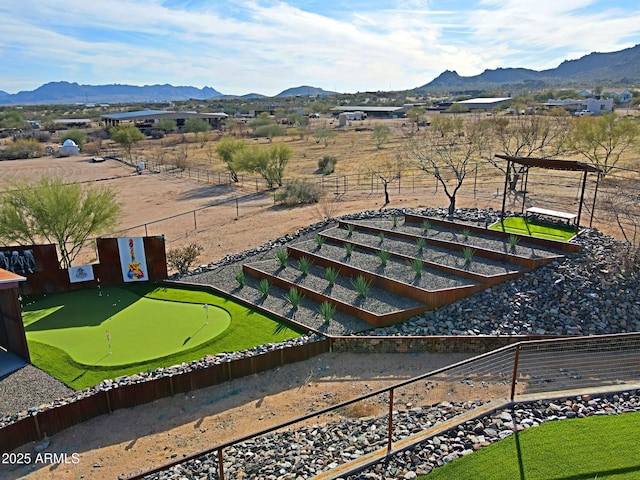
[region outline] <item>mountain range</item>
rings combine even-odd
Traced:
[[[557,68],[539,71],[523,68],[500,68],[492,70],[486,70],[477,76],[463,77],[456,72],[447,70],[432,81],[414,90],[417,91],[434,91],[477,90],[497,88],[510,88],[515,89],[574,87],[583,88],[597,84],[629,86],[640,83],[640,44],[620,51],[608,53],[592,53],[575,60],[565,60]]]
[[[564,87],[579,88],[593,87],[597,84],[627,86],[640,84],[640,45],[610,53],[592,53],[575,60],[564,61],[557,68],[539,71],[523,68],[502,68],[487,70],[477,76],[461,77],[457,72],[446,70],[432,81],[413,90],[413,92],[452,92],[499,89],[506,90],[560,88]],[[0,90],[0,105],[66,104],[81,103],[103,104],[143,102],[148,103],[197,99],[204,100],[214,98],[225,99],[240,98],[250,100],[260,100],[268,97],[257,93],[238,96],[225,95],[210,87],[173,86],[168,84],[138,86],[114,84],[110,85],[83,85],[61,81],[47,83],[32,91],[21,91],[13,95]],[[275,97],[310,96],[329,96],[337,93],[310,86],[288,88]]]

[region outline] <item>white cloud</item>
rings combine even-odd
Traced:
[[[0,67],[0,88],[9,91],[32,89],[48,81],[65,80],[92,84],[119,83],[212,86],[224,93],[240,94],[254,92],[273,95],[289,87],[305,84],[344,91],[403,89],[425,84],[447,68],[463,75],[474,75],[487,68],[505,67],[552,68],[565,59],[577,58],[593,51],[613,51],[640,43],[640,25],[629,19],[640,17],[638,6],[608,7],[606,3],[586,0],[494,0],[446,2],[412,0],[401,2],[346,2],[355,10],[346,10],[341,2],[324,2],[324,13],[305,10],[297,5],[316,2],[281,1],[173,2],[176,6],[159,0],[65,1],[26,0],[0,4],[0,51],[6,60]],[[459,5],[455,11],[446,9],[451,5]]]

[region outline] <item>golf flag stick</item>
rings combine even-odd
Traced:
[[[204,304],[203,307],[206,312],[206,323],[204,324],[208,325],[208,310],[209,306],[208,304]]]

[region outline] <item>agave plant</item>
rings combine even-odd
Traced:
[[[355,229],[355,226],[352,224],[348,224],[347,227],[348,236],[351,237]]]
[[[380,260],[382,268],[383,267],[385,267],[391,257],[391,253],[389,251],[382,249],[383,250],[379,250],[377,254]]]
[[[465,242],[468,241],[469,237],[471,233],[469,229],[467,228],[466,228],[462,230],[462,235]]]
[[[335,269],[331,267],[329,267],[325,269],[324,274],[324,278],[328,281],[329,285],[329,287],[333,287],[339,275],[339,272]]]
[[[317,249],[320,250],[322,247],[325,241],[325,239],[324,237],[320,235],[316,235],[315,237],[315,241]]]
[[[417,245],[419,254],[420,253],[422,253],[426,245],[426,241],[424,238],[420,237],[417,240]]]
[[[287,264],[288,254],[286,250],[280,250],[276,253],[276,257],[281,268],[286,268]]]
[[[258,285],[258,289],[262,296],[262,298],[266,298],[268,297],[271,285],[269,281],[265,278],[264,278],[262,279],[261,279]]]
[[[431,227],[431,223],[427,220],[424,220],[422,224],[422,229],[425,234],[429,231]]]
[[[514,251],[515,251],[520,239],[518,236],[512,234],[512,235],[509,236],[508,242],[511,250]]]
[[[309,272],[313,263],[308,257],[304,256],[299,259],[297,266],[297,268],[302,274],[303,275],[307,275]]]
[[[353,252],[353,248],[354,248],[353,244],[349,243],[345,243],[344,246],[346,258],[350,258]]]
[[[416,277],[420,277],[422,274],[423,266],[424,266],[423,262],[419,259],[415,258],[417,259],[413,259],[408,262],[410,267],[412,268],[414,272]]]
[[[240,271],[236,274],[235,279],[239,285],[240,288],[244,287],[246,283],[245,275],[243,271]]]
[[[325,323],[329,323],[333,318],[336,311],[336,307],[332,304],[326,301],[320,304],[319,311],[320,316],[322,317]]]
[[[304,297],[296,288],[292,287],[288,291],[284,296],[285,300],[291,305],[292,310],[297,310],[301,302]]]
[[[371,282],[366,280],[362,275],[360,275],[351,281],[352,285],[357,293],[357,297],[362,298],[368,298],[369,292]]]
[[[468,265],[472,262],[475,251],[475,250],[470,247],[466,247],[462,249],[462,253],[465,261],[465,264]]]

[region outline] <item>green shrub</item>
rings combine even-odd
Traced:
[[[270,288],[271,286],[270,282],[266,279],[261,279],[258,285],[258,289],[262,295],[262,299],[268,297]]]
[[[423,262],[419,259],[413,259],[409,261],[408,260],[409,265],[413,270],[416,276],[419,277],[422,275],[423,266],[424,266]]]
[[[284,295],[285,300],[290,304],[293,310],[297,310],[301,302],[304,297],[295,287],[291,287],[289,291]]]
[[[424,233],[428,233],[428,232],[431,228],[431,224],[428,220],[424,220],[422,224],[422,228],[424,232]]]
[[[304,256],[299,259],[297,266],[297,268],[303,275],[307,275],[309,272],[313,263],[308,257]]]
[[[288,261],[287,263],[288,257],[288,252],[285,250],[280,250],[276,253],[276,257],[281,268],[286,268]]]
[[[337,157],[329,155],[325,155],[318,160],[318,168],[326,175],[333,173],[335,169],[335,165],[337,164]]]
[[[466,228],[462,230],[462,234],[464,241],[467,241],[469,237],[471,232],[470,231],[468,228]]]
[[[330,287],[332,287],[335,283],[339,275],[339,272],[335,269],[331,267],[329,267],[325,269],[324,273],[324,277],[328,282]]]
[[[510,235],[508,241],[511,250],[515,250],[518,244],[520,239],[518,236],[514,235]]]
[[[288,206],[292,206],[302,204],[306,204],[317,203],[320,199],[322,195],[321,187],[317,184],[306,180],[301,180],[297,179],[290,183],[276,192],[275,197],[275,202]]]
[[[329,323],[333,318],[336,311],[336,307],[332,304],[326,301],[320,304],[319,312],[325,323]]]
[[[366,280],[361,274],[359,276],[351,280],[352,286],[356,290],[358,298],[367,298],[369,294],[370,286],[371,282]]]
[[[322,247],[325,241],[325,239],[324,237],[320,235],[316,235],[315,238],[315,242],[318,250],[320,250]]]
[[[379,250],[377,254],[380,260],[382,268],[383,267],[387,266],[388,261],[391,257],[391,253],[389,251],[385,250]]]
[[[177,270],[179,274],[184,274],[188,272],[193,264],[204,249],[203,247],[195,243],[182,247],[177,247],[167,251],[167,265],[171,268]]]
[[[246,283],[245,275],[243,271],[241,271],[236,274],[235,279],[239,285],[240,288],[244,287]]]
[[[392,216],[393,228],[397,228],[398,224],[398,217],[395,215]]]
[[[423,238],[421,237],[417,239],[417,245],[419,254],[420,253],[422,253],[426,245],[426,240]]]
[[[385,238],[385,236],[384,232],[380,232],[378,236],[379,236],[379,241],[381,244],[384,240]]]

